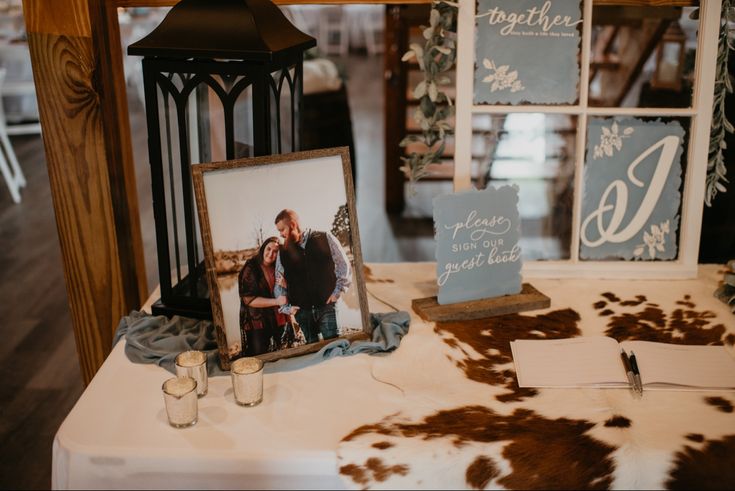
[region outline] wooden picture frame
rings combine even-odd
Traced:
[[[348,147],[334,148],[192,165],[192,173],[208,282],[221,367],[227,371],[231,361],[242,356],[256,356],[266,362],[316,351],[336,339],[367,339],[371,333],[349,153]],[[332,338],[334,324],[314,324],[307,317],[308,308],[302,305],[302,313],[290,317],[285,337],[280,330],[284,319],[268,313],[269,319],[277,319],[279,326],[273,329],[273,321],[257,320],[261,311],[275,312],[278,307],[264,307],[256,311],[245,307],[257,299],[260,304],[268,303],[263,295],[240,296],[240,292],[249,291],[256,284],[273,284],[256,264],[256,256],[262,262],[281,266],[285,280],[291,279],[291,285],[280,283],[271,289],[286,288],[289,303],[300,300],[303,305],[306,291],[328,292],[351,280],[332,308],[317,304],[315,311],[330,319],[332,310],[337,325],[336,338]],[[330,273],[315,286],[295,273],[302,265],[292,251],[302,251],[295,240],[281,241],[277,262],[263,244],[271,237],[279,237],[275,219],[286,209],[294,210],[299,217],[280,219],[279,225],[286,236],[293,230],[310,230],[304,246],[327,264],[337,264],[333,281]],[[299,344],[299,329],[304,336],[306,344]],[[314,249],[309,249],[308,243],[311,237],[316,237],[313,242]],[[327,259],[325,244],[329,246],[332,255]],[[301,329],[291,323],[300,318]],[[344,273],[345,264],[349,265],[349,275]],[[321,333],[314,340],[315,330]],[[261,283],[251,281],[256,276]],[[305,274],[312,278],[313,271]]]

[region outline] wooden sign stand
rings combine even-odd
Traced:
[[[484,299],[443,305],[438,304],[436,296],[414,299],[412,303],[412,309],[426,321],[461,321],[478,319],[550,307],[550,299],[528,283],[523,283],[521,292],[514,295],[507,295]]]

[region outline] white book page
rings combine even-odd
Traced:
[[[722,389],[735,389],[735,359],[721,346],[682,345],[641,341],[625,341],[619,344],[629,353],[634,352],[644,386],[651,384],[667,384],[699,388]]]
[[[627,386],[628,382],[620,356],[620,347],[616,340],[608,337],[594,336],[555,340],[517,340],[510,343],[519,387],[568,387],[591,386]]]

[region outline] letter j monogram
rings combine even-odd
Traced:
[[[628,206],[628,187],[622,179],[613,180],[603,193],[597,208],[584,219],[581,226],[581,241],[588,247],[592,248],[597,247],[607,242],[616,243],[622,243],[637,235],[646,224],[659,199],[674,161],[679,144],[680,138],[674,135],[664,137],[639,155],[628,167],[627,176],[631,183],[637,187],[643,188],[645,184],[635,176],[635,169],[644,159],[660,148],[661,150],[655,170],[643,199],[635,214],[627,225],[619,231]],[[599,238],[591,240],[588,235],[588,229],[594,220]],[[612,209],[612,214],[605,226],[604,215]],[[617,199],[611,203],[607,203],[613,190]]]

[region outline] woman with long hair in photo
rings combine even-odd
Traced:
[[[240,302],[240,326],[243,354],[250,356],[281,349],[281,341],[288,316],[278,312],[278,307],[286,303],[285,297],[275,298],[273,293],[275,285],[275,266],[279,248],[278,238],[270,237],[262,243],[257,254],[247,261],[239,273],[238,283]]]

